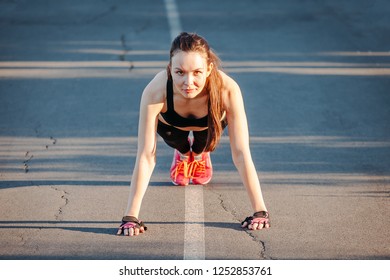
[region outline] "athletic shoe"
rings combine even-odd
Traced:
[[[175,149],[172,164],[170,170],[170,176],[173,184],[183,186],[185,186],[189,184],[189,178],[188,171],[189,161],[190,157],[182,155],[180,152]]]
[[[193,156],[190,163],[189,171],[192,181],[193,184],[205,185],[210,182],[213,172],[211,160],[210,156],[210,152],[205,152],[200,155],[196,156]]]

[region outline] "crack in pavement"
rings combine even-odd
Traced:
[[[117,9],[118,8],[114,5],[112,5],[109,9],[88,19],[87,18],[84,22],[85,24],[89,24],[93,23],[101,18],[102,18],[116,11]]]
[[[258,238],[258,237],[253,234],[252,231],[245,229],[247,230],[244,230],[247,235],[250,236],[253,241],[260,245],[261,249],[260,251],[260,255],[261,259],[268,260],[272,259],[272,258],[267,256],[266,253],[266,251],[265,242],[259,239]]]
[[[28,173],[29,169],[29,164],[31,160],[32,160],[34,156],[32,155],[30,155],[31,156],[27,159],[23,161],[24,171],[26,173]],[[30,153],[28,150],[25,155],[25,158],[29,156]]]
[[[243,230],[249,237],[250,237],[252,241],[259,245],[260,249],[259,256],[262,259],[266,259],[264,260],[272,259],[271,257],[267,256],[265,242],[261,240],[251,231],[247,229]],[[209,190],[218,196],[219,204],[225,212],[229,213],[233,218],[241,224],[242,221],[238,216],[237,212],[232,209],[228,209],[230,208],[225,204],[222,194],[212,190]]]
[[[120,39],[123,52],[123,53],[119,55],[119,60],[121,61],[128,61],[130,65],[129,68],[129,72],[133,70],[135,66],[134,65],[133,61],[127,60],[126,59],[126,57],[128,53],[131,49],[132,48],[128,47],[126,37],[124,34],[122,34]]]
[[[57,142],[57,139],[56,138],[50,137],[51,141],[52,139],[52,143],[54,146]]]
[[[54,186],[51,186],[51,189],[62,193],[61,198],[62,199],[64,200],[64,204],[60,206],[57,212],[54,216],[55,216],[56,221],[62,221],[63,210],[69,203],[69,199],[68,197],[69,193],[67,191],[63,190],[62,190]]]
[[[25,155],[25,159],[23,162],[23,169],[25,173],[28,173],[30,170],[31,162],[34,157],[34,153],[33,155],[31,151],[26,151]],[[52,145],[56,145],[58,140],[56,138],[52,137],[50,137],[50,139],[52,143],[51,145]],[[37,135],[38,138],[39,136],[39,132],[36,128],[35,131]],[[48,150],[50,146],[50,145],[46,145],[45,146],[46,150]]]
[[[13,25],[26,25],[33,26],[31,25],[50,26],[79,26],[85,24],[85,25],[89,24],[93,24],[97,21],[113,13],[118,9],[116,5],[111,5],[111,6],[99,13],[95,15],[88,17],[83,17],[82,15],[66,14],[59,16],[51,17],[47,18],[43,17],[31,18],[12,18],[10,17],[2,19],[2,23]],[[49,13],[53,10],[47,9],[47,13]]]

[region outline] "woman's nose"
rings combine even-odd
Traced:
[[[189,74],[185,76],[185,81],[184,81],[186,85],[192,85],[193,81],[193,76]]]

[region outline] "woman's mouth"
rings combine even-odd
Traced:
[[[196,89],[184,89],[185,93],[190,94],[196,91],[194,90]]]

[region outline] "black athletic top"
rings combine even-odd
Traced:
[[[198,119],[185,118],[181,116],[176,112],[174,111],[173,92],[173,86],[172,81],[168,79],[167,84],[166,90],[167,92],[167,111],[163,113],[159,113],[164,119],[166,122],[173,126],[180,127],[207,127],[208,125],[208,116],[203,117]]]

